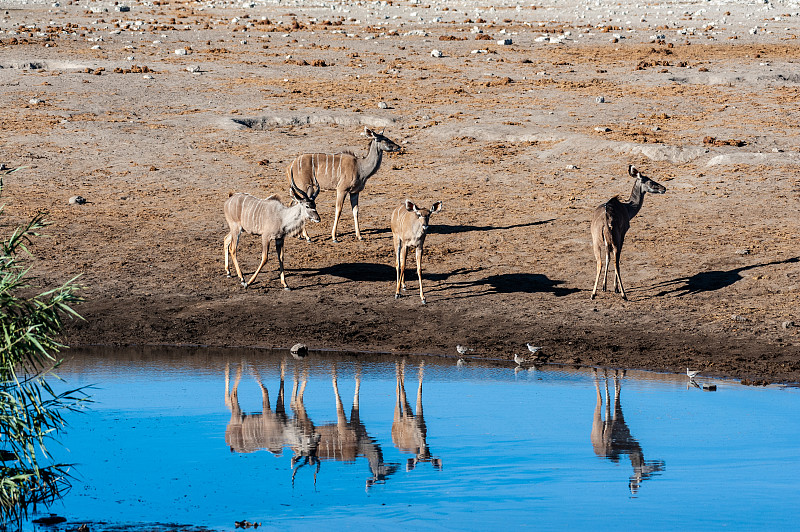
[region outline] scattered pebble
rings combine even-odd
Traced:
[[[444,56],[443,52],[435,49],[431,51],[431,56],[433,57],[440,58]]]
[[[794,327],[795,327],[795,322],[790,320],[786,320],[788,321],[784,321],[782,324],[783,329],[788,329]]]
[[[187,55],[188,51],[184,48],[180,49],[177,49],[173,52],[177,55]]]
[[[186,67],[186,71],[190,72],[191,73],[201,73],[201,69],[199,66],[193,65],[194,66],[190,66]]]
[[[565,168],[568,170],[577,170],[578,168],[578,166],[570,164]]]
[[[383,109],[388,109],[389,107],[387,103],[383,101],[382,101],[378,103],[378,108]]]
[[[33,98],[29,100],[29,104],[33,105],[37,105],[45,102],[43,100],[39,98]]]
[[[606,127],[596,127],[593,129],[597,132],[610,132],[611,130],[610,128]]]
[[[68,203],[72,205],[82,205],[86,203],[87,201],[85,198],[79,195],[76,195],[69,198]]]
[[[595,100],[597,104],[605,103],[605,99],[604,96],[597,96]]]
[[[747,318],[737,314],[732,314],[730,317],[731,320],[738,322],[747,322],[748,320]]]
[[[512,39],[503,39],[497,41],[497,44],[503,46],[507,46],[513,44]]]
[[[752,252],[750,251],[752,250],[744,248],[746,249],[741,249],[736,251],[735,253],[738,255],[745,256],[743,255],[748,255]]]

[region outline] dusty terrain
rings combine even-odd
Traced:
[[[550,362],[683,372],[688,365],[714,375],[761,381],[800,382],[799,142],[800,138],[800,9],[795,2],[667,2],[644,5],[626,1],[517,3],[443,2],[188,2],[173,0],[127,3],[85,1],[0,3],[0,91],[2,95],[0,163],[28,167],[4,178],[5,227],[45,210],[53,224],[33,247],[30,262],[37,286],[52,287],[80,273],[85,321],[68,322],[66,340],[70,345],[175,344],[287,347],[300,340],[316,348],[455,355],[455,344],[473,346],[472,356],[509,360],[529,342],[544,346]],[[286,245],[288,293],[280,289],[274,254],[257,282],[246,290],[223,274],[224,201],[232,191],[288,197],[285,167],[302,152],[366,151],[365,126],[377,128],[404,148],[387,156],[359,199],[363,241],[356,241],[348,202],[339,227],[340,243],[330,241],[334,193],[324,191],[317,200],[322,222],[311,226],[312,244],[292,238]],[[630,301],[608,291],[589,301],[595,269],[588,224],[592,209],[612,196],[630,194],[629,163],[668,188],[664,196],[648,196],[626,239],[621,269]],[[413,269],[406,297],[393,299],[395,271],[388,217],[406,196],[426,205],[443,200],[443,212],[433,215],[422,261],[428,306],[421,306]],[[239,255],[247,273],[255,270],[261,239],[243,234]],[[74,194],[89,200],[84,206],[67,204]]]

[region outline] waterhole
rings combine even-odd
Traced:
[[[793,529],[797,517],[800,426],[797,388],[756,388],[698,377],[695,387],[684,375],[547,366],[533,367],[469,360],[459,366],[453,359],[316,352],[298,361],[287,351],[142,348],[138,349],[73,351],[59,372],[68,386],[91,385],[94,402],[89,411],[73,415],[56,458],[75,464],[74,488],[48,511],[68,520],[52,529],[73,530],[86,522],[91,530],[203,529],[226,530],[250,523],[269,530],[299,530],[336,528],[490,530],[524,527],[540,529],[674,529],[686,526],[735,529]]]

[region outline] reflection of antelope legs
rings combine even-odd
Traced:
[[[397,464],[388,464],[383,461],[382,447],[367,433],[366,427],[360,422],[359,407],[359,397],[361,380],[360,367],[356,374],[354,397],[349,422],[347,418],[338,388],[337,367],[335,362],[332,369],[332,384],[336,403],[337,417],[337,423],[321,426],[317,428],[320,435],[320,440],[318,452],[321,459],[328,459],[353,462],[359,455],[363,455],[367,459],[372,476],[365,482],[368,488],[376,483],[382,483],[386,478],[397,470]]]
[[[405,360],[396,363],[396,404],[392,429],[392,438],[395,445],[401,452],[414,453],[414,457],[407,460],[407,471],[414,469],[419,462],[430,462],[437,469],[442,469],[441,459],[431,456],[426,440],[427,430],[424,419],[422,403],[422,384],[424,373],[424,361],[420,363],[418,374],[418,384],[416,402],[416,416],[407,399],[404,383]]]
[[[241,410],[238,399],[238,388],[243,370],[244,362],[237,369],[232,390],[230,386],[230,365],[226,363],[225,374],[225,398],[226,406],[231,410],[231,418],[226,428],[225,440],[232,452],[252,452],[262,449],[267,449],[277,456],[281,454],[284,442],[284,427],[287,419],[284,407],[284,369],[281,365],[281,379],[274,413],[271,409],[268,391],[264,386],[259,375],[253,370],[254,376],[262,392],[262,412],[255,414],[244,414]]]
[[[303,400],[308,376],[308,369],[304,369],[301,381],[298,377],[298,368],[295,366],[291,400],[291,406],[294,416],[287,429],[288,437],[286,441],[294,453],[292,460],[292,481],[293,485],[298,470],[306,464],[316,466],[314,476],[315,480],[320,467],[318,455],[320,436],[313,423],[308,416]]]
[[[594,412],[591,439],[594,451],[597,455],[617,463],[622,455],[628,454],[634,472],[629,481],[629,487],[632,494],[636,494],[642,481],[648,479],[652,474],[664,470],[664,462],[660,460],[645,461],[642,449],[637,440],[633,438],[623,416],[620,394],[621,386],[618,371],[614,370],[614,409],[612,417],[610,403],[607,371],[602,372],[605,389],[605,421],[601,413],[603,402],[597,370],[594,371],[594,379],[597,395],[597,400]]]

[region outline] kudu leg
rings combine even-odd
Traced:
[[[602,271],[602,259],[599,257],[597,257],[596,264],[596,277],[593,290],[592,291],[590,299],[594,299],[596,296],[599,282]]]
[[[605,254],[605,267],[602,286],[602,291],[606,292],[607,288],[607,279],[609,270],[610,260],[610,251],[606,247]]]
[[[276,239],[275,243],[276,251],[278,257],[280,276],[280,280],[285,290],[287,291],[291,290],[285,281],[284,266],[284,239]]]
[[[402,242],[398,239],[394,237],[394,247],[396,258],[396,286],[395,299],[400,298],[401,280],[401,262],[400,264],[401,257],[402,247]]]
[[[415,252],[416,260],[416,265],[418,277],[420,294],[421,301],[423,305],[426,304],[426,300],[424,296],[423,289],[421,273],[422,246],[421,245],[416,248]]]
[[[258,267],[247,283],[243,282],[242,285],[245,289],[252,284],[262,269],[265,264],[267,260],[270,242],[271,241],[267,240],[263,242],[262,249],[262,254],[261,261]]]
[[[333,242],[338,242],[336,236],[338,223],[342,210],[346,193],[347,192],[341,192],[337,190],[336,202],[335,207],[335,214],[331,233]]]
[[[239,232],[234,238],[233,236],[230,245],[230,255],[234,265],[236,272],[237,276],[242,284],[244,281],[238,261],[237,256],[238,244],[241,232]]]
[[[354,194],[350,193],[350,201],[352,209],[355,230],[356,236],[358,240],[363,240],[360,231],[358,219],[358,203],[359,195],[358,193]]]
[[[229,257],[230,245],[232,241],[232,234],[230,233],[224,238],[224,258],[225,272],[227,277],[231,277],[230,272],[229,261]]]
[[[405,276],[406,262],[407,258],[408,248],[405,243],[401,243],[401,252],[400,275],[400,287],[402,291],[406,291]]]
[[[619,288],[619,291],[623,300],[627,300],[627,297],[625,293],[621,278],[620,269],[620,252],[615,253],[615,293],[617,292],[617,288]]]

